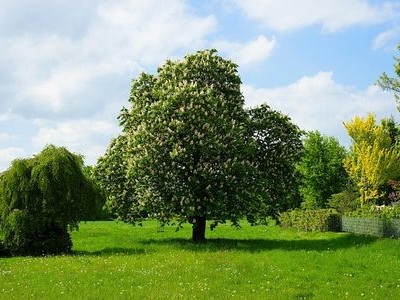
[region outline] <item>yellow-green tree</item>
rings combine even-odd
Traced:
[[[379,125],[376,124],[376,117],[372,114],[368,114],[366,118],[356,117],[344,124],[352,141],[351,151],[349,156],[344,161],[344,166],[350,177],[352,178],[359,188],[361,205],[368,203],[373,203],[380,199],[384,194],[384,190],[390,179],[396,179],[400,178],[400,151],[394,144],[389,131],[384,122]]]

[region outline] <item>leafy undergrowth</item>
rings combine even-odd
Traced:
[[[149,221],[141,227],[112,222],[90,222],[81,224],[79,232],[73,232],[74,254],[65,256],[0,258],[0,299],[200,299],[354,299],[400,299],[400,241],[350,235],[345,233],[301,233],[272,226],[256,226],[243,225],[243,229],[235,229],[228,225],[219,226],[212,232],[207,232],[208,241],[203,244],[192,244],[188,239],[191,233],[189,225],[177,233],[174,227],[165,227],[163,232],[158,232],[157,222]]]

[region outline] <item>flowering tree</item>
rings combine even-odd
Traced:
[[[193,241],[201,241],[205,239],[206,220],[213,220],[213,226],[230,219],[237,226],[240,218],[257,212],[261,202],[261,192],[267,188],[259,183],[260,174],[264,171],[258,167],[260,159],[256,159],[259,147],[252,120],[244,109],[244,99],[240,90],[241,81],[238,75],[236,64],[217,56],[215,50],[197,52],[177,62],[167,61],[158,71],[156,76],[141,74],[132,84],[130,99],[131,108],[122,110],[119,118],[124,131],[111,145],[104,157],[98,161],[98,177],[103,186],[109,186],[109,193],[115,203],[114,208],[121,219],[130,222],[140,219],[146,212],[156,217],[164,224],[175,218],[181,223],[188,222],[193,225]]]

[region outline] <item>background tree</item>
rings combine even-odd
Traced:
[[[385,90],[392,91],[398,105],[398,109],[400,109],[400,79],[400,60],[399,58],[395,58],[394,70],[396,75],[397,75],[397,78],[393,77],[389,77],[385,72],[380,76],[380,78],[377,83],[379,86]],[[400,51],[400,43],[398,46],[398,50]]]
[[[360,195],[357,187],[350,179],[346,185],[344,189],[338,193],[331,195],[331,196],[327,204],[327,206],[335,209],[342,214],[353,211],[360,208]]]
[[[85,220],[89,221],[90,220],[107,220],[111,218],[110,210],[106,202],[107,198],[106,194],[97,179],[95,173],[95,168],[92,166],[83,166],[83,172],[86,177],[88,182],[91,186],[93,193],[91,196],[92,202],[94,204],[94,208],[89,211],[87,215]]]
[[[392,133],[385,124],[386,120],[379,125],[376,124],[375,116],[370,114],[365,118],[357,117],[344,124],[352,140],[352,144],[350,154],[345,160],[345,168],[349,175],[357,185],[359,190],[361,203],[362,205],[370,202],[374,203],[378,201],[382,201],[387,189],[389,180],[397,180],[400,176],[400,154],[399,150],[393,142]]]
[[[389,117],[391,118],[385,118],[381,120],[381,124],[386,132],[388,132],[392,146],[399,147],[400,145],[399,141],[400,135],[400,131],[399,124],[395,121],[393,116]]]
[[[188,222],[193,225],[192,237],[194,241],[201,241],[205,239],[206,220],[213,220],[212,227],[229,219],[236,226],[242,216],[249,216],[261,208],[263,190],[269,188],[258,183],[264,168],[258,168],[262,159],[255,154],[259,151],[267,154],[268,129],[264,127],[256,130],[265,132],[265,143],[257,139],[255,128],[272,116],[277,120],[274,124],[287,124],[288,120],[263,108],[253,111],[249,114],[243,108],[244,100],[240,90],[241,83],[237,70],[237,65],[216,55],[215,50],[197,52],[177,62],[167,61],[158,71],[156,76],[141,74],[132,84],[129,109],[123,109],[120,116],[120,122],[123,128],[122,135],[113,141],[106,154],[99,162],[97,174],[103,186],[110,185],[109,191],[113,206],[121,219],[130,222],[137,220],[146,212],[157,218],[164,224],[175,218],[179,223]],[[270,142],[280,143],[280,139],[275,134]],[[260,115],[260,124],[254,121],[253,115]],[[277,163],[285,159],[276,155]],[[281,128],[282,134],[287,128]],[[283,133],[282,140],[287,140]],[[267,116],[261,115],[268,111]]]
[[[258,188],[261,207],[256,206],[257,212],[252,213],[253,216],[258,215],[258,219],[268,216],[277,219],[279,212],[300,206],[301,198],[299,193],[300,181],[300,177],[296,169],[296,165],[301,157],[303,146],[301,141],[301,137],[303,133],[297,126],[292,123],[289,117],[273,110],[268,105],[263,105],[248,110],[250,134],[256,142],[257,150],[252,160],[256,163],[259,176],[256,182],[261,186]]]
[[[302,179],[302,183],[300,191],[304,201],[303,206],[307,208],[326,208],[329,198],[334,194],[341,192],[345,187],[348,180],[348,176],[342,162],[346,156],[346,152],[345,148],[341,146],[337,139],[321,135],[317,130],[313,132],[309,132],[304,140],[304,150],[301,161],[298,166]]]
[[[71,153],[67,149],[48,146],[41,152],[32,158],[15,160],[9,169],[2,174],[0,184],[0,227],[4,234],[4,244],[12,253],[21,254],[38,254],[67,252],[71,250],[72,243],[69,235],[69,231],[77,228],[80,220],[84,219],[95,208],[91,197],[93,193],[92,187],[82,172],[83,162],[82,157]]]

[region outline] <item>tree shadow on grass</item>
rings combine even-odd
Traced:
[[[151,250],[153,249],[136,248],[132,248],[112,247],[108,247],[98,250],[91,251],[83,250],[84,251],[77,250],[73,250],[71,254],[71,255],[76,256],[114,256],[135,255],[139,255],[148,254],[155,251]]]
[[[327,239],[320,239],[316,240],[308,239],[297,239],[293,240],[279,239],[233,239],[221,238],[209,239],[203,243],[193,243],[191,240],[182,238],[158,239],[154,239],[142,240],[140,243],[144,246],[140,248],[131,247],[107,247],[102,249],[90,251],[86,250],[74,250],[69,254],[72,256],[120,256],[141,255],[150,254],[159,251],[163,251],[162,247],[166,246],[189,251],[202,252],[240,251],[254,253],[265,251],[279,250],[290,251],[316,251],[320,252],[333,251],[341,249],[357,248],[368,245],[376,241],[378,238],[370,236],[361,236],[349,234],[343,234],[338,237]],[[0,257],[7,257],[7,256],[0,253]]]
[[[32,256],[37,257],[48,256],[46,257],[52,256],[56,257],[57,256],[64,255],[76,257],[87,256],[121,256],[140,255],[149,254],[155,251],[151,249],[133,248],[109,247],[103,249],[91,251],[83,250],[73,250],[70,252],[62,254],[33,255],[29,254],[25,255],[17,255],[13,257],[25,257]],[[4,251],[0,253],[0,258],[9,258],[14,256],[9,252]]]
[[[166,239],[158,240],[153,239],[141,241],[144,246],[155,245],[160,245],[171,246],[191,251],[208,252],[227,251],[234,250],[254,253],[256,252],[276,250],[293,251],[332,251],[341,249],[356,248],[371,244],[377,240],[377,237],[367,236],[359,236],[348,234],[344,234],[339,237],[330,239],[320,239],[316,240],[306,239],[291,240],[279,239],[227,239],[223,238],[209,239],[203,243],[194,243],[190,240],[181,238]]]

